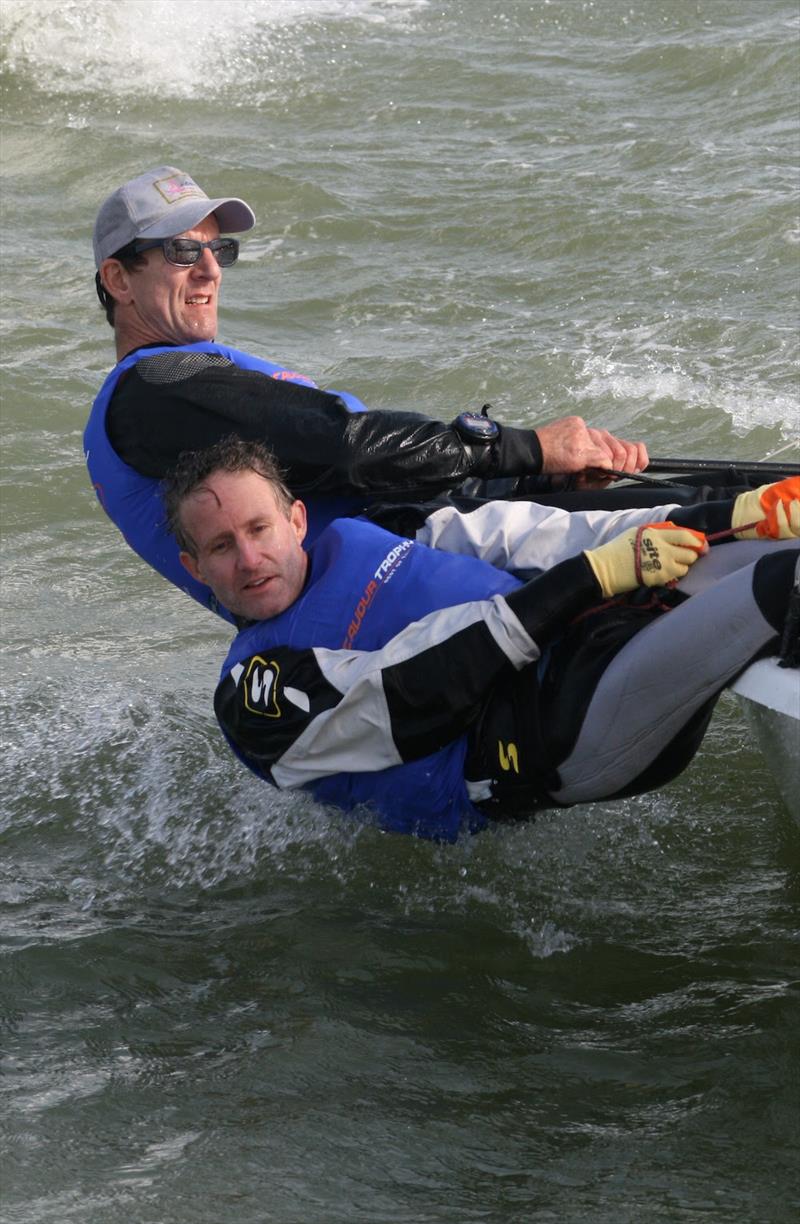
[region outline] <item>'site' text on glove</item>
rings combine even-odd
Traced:
[[[629,529],[608,543],[585,553],[605,596],[609,597],[631,591],[640,586],[662,586],[685,576],[689,568],[708,548],[703,532],[675,525],[671,522],[662,522]]]

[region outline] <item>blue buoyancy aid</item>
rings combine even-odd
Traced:
[[[518,588],[517,578],[473,557],[438,552],[358,519],[341,519],[324,531],[310,551],[310,575],[301,597],[282,614],[244,629],[235,638],[221,672],[223,680],[236,664],[280,646],[300,650],[313,648],[378,650],[410,624],[432,612]],[[306,788],[318,800],[348,811],[363,805],[377,818],[381,827],[437,840],[454,841],[462,830],[476,831],[486,826],[486,818],[469,799],[464,776],[467,739],[463,736],[425,758],[379,771],[339,773],[319,779]],[[254,768],[230,738],[232,749],[249,767]]]
[[[312,380],[278,365],[216,342],[200,342],[195,344],[154,346],[134,351],[121,360],[107,376],[95,400],[84,433],[84,450],[88,469],[98,498],[103,508],[122,533],[130,547],[163,576],[202,604],[230,621],[235,619],[215,598],[208,587],[192,578],[180,563],[177,542],[166,528],[164,510],[157,479],[139,474],[116,454],[107,436],[106,417],[111,399],[122,375],[140,360],[165,352],[195,352],[221,355],[242,369],[259,371],[272,378],[315,386]],[[308,537],[311,541],[334,517],[356,511],[360,504],[351,498],[311,498],[306,504],[309,523]],[[352,394],[333,391],[352,413],[366,411],[365,406]],[[192,440],[187,438],[187,449],[191,449]]]

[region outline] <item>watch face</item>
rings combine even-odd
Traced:
[[[493,420],[475,413],[461,413],[456,422],[462,433],[477,440],[489,440],[495,438],[498,434],[498,426]]]

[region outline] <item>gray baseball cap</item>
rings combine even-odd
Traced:
[[[255,224],[255,214],[245,202],[237,198],[210,199],[189,175],[175,167],[164,166],[147,172],[125,183],[106,199],[100,209],[95,223],[93,241],[96,266],[135,239],[173,237],[195,227],[213,211],[216,216],[222,233],[236,233],[251,229]]]

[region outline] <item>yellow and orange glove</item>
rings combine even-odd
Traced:
[[[585,553],[605,596],[609,597],[631,591],[640,586],[661,586],[683,577],[701,554],[707,551],[708,547],[704,533],[667,522],[662,522],[629,529],[608,543]]]
[[[793,476],[776,483],[766,485],[739,495],[734,502],[731,525],[739,539],[788,539],[800,537],[800,476]]]

